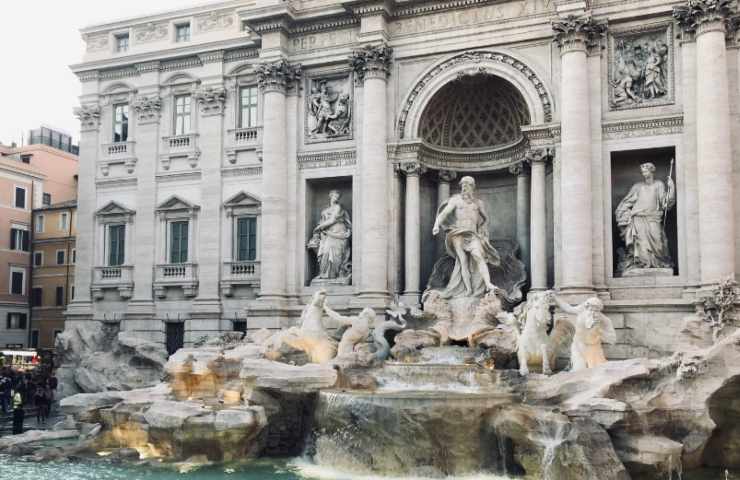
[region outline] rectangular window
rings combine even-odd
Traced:
[[[175,128],[174,135],[184,135],[190,133],[191,109],[191,99],[190,95],[179,95],[174,98],[175,106],[174,112],[175,114],[174,124]]]
[[[43,289],[40,287],[35,287],[33,288],[32,289],[32,306],[36,307],[41,306],[42,306],[43,302]]]
[[[7,329],[26,329],[27,318],[27,314],[23,313],[8,312],[6,319],[6,325]]]
[[[34,252],[33,257],[33,264],[36,268],[37,267],[43,266],[43,252],[38,251],[40,252]]]
[[[43,193],[42,196],[42,202],[44,206],[48,206],[51,205],[51,194],[49,193]]]
[[[76,262],[76,249],[72,249],[71,252],[71,264],[75,264]]]
[[[11,226],[10,233],[10,248],[11,250],[28,252],[30,249],[30,236],[28,230],[15,225],[16,226]]]
[[[190,40],[190,23],[184,23],[175,26],[175,42],[186,42]]]
[[[65,302],[64,301],[64,287],[62,286],[57,286],[56,289],[55,294],[55,298],[56,306],[63,306]]]
[[[38,215],[36,216],[35,227],[35,231],[38,233],[43,233],[44,231],[44,215]]]
[[[116,104],[113,108],[113,142],[125,142],[128,138],[128,128],[129,106],[128,104]]]
[[[257,93],[258,91],[256,87],[242,87],[239,92],[240,113],[239,124],[240,128],[247,128],[257,126]]]
[[[74,298],[75,291],[75,287],[73,284],[71,287],[71,292],[70,299],[73,300]]]
[[[34,329],[31,333],[31,348],[38,348],[39,336],[39,331]]]
[[[115,43],[116,51],[120,53],[128,51],[129,47],[129,34],[127,33],[115,35]]]
[[[116,266],[123,265],[125,260],[125,225],[121,224],[119,225],[110,225],[108,228],[108,266]]]
[[[59,265],[64,265],[65,263],[65,253],[67,253],[63,250],[57,250],[56,253],[56,264]]]
[[[256,217],[242,217],[237,219],[237,261],[252,261],[256,260],[256,241],[257,237],[256,232]]]
[[[170,224],[171,241],[170,244],[170,263],[186,263],[188,260],[188,233],[189,221],[177,221]]]
[[[25,295],[25,270],[15,269],[11,269],[10,294],[15,295]]]
[[[30,164],[31,159],[32,155],[30,154],[22,154],[20,157],[22,162],[28,164]]]
[[[15,191],[14,205],[16,208],[25,209],[26,207],[26,190],[24,187],[20,187],[16,186]]]
[[[59,221],[59,229],[64,232],[67,231],[68,227],[68,213],[65,212],[60,214]]]

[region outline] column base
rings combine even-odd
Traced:
[[[399,299],[404,305],[419,308],[421,305],[421,292],[417,291],[411,292],[405,292],[401,295]]]
[[[558,294],[566,300],[571,303],[579,303],[588,298],[596,295],[596,292],[592,286],[563,286],[558,290]]]
[[[367,291],[363,292],[360,292],[358,296],[352,298],[349,302],[349,308],[363,308],[368,307],[376,309],[384,309],[391,305],[391,296],[386,290],[385,292],[379,291]]]

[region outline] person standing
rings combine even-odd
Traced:
[[[17,435],[23,433],[23,426],[25,414],[23,397],[20,391],[16,390],[12,394],[13,412],[13,435]]]

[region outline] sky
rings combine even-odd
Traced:
[[[44,124],[71,133],[76,144],[79,138],[79,124],[73,113],[74,107],[79,106],[80,84],[76,76],[70,71],[69,65],[82,61],[84,46],[79,33],[80,28],[94,24],[201,4],[209,2],[188,0],[67,0],[3,0],[0,4],[0,90],[0,143],[8,145],[13,141],[20,145],[22,136],[27,137],[29,130]]]

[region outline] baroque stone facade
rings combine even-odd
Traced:
[[[628,2],[616,10],[607,2],[485,1],[344,1],[310,0],[202,6],[83,29],[88,48],[82,62],[72,67],[82,81],[79,234],[75,298],[68,311],[70,325],[114,318],[125,328],[157,342],[193,344],[200,336],[231,329],[275,328],[296,322],[303,304],[320,288],[326,288],[332,305],[345,315],[367,307],[385,307],[397,297],[417,306],[444,248],[431,229],[438,209],[460,190],[459,179],[471,176],[489,219],[487,235],[492,245],[526,264],[527,292],[554,288],[573,303],[598,294],[617,332],[617,343],[606,352],[611,358],[668,353],[681,320],[708,288],[737,272],[737,205],[740,189],[732,172],[740,167],[737,142],[730,134],[740,102],[736,75],[736,10],[725,0],[696,0],[674,8],[675,2]],[[653,165],[644,185],[673,184],[672,199],[657,198],[650,225],[661,239],[661,268],[640,268],[626,276],[619,265],[641,237],[635,206],[658,195],[641,194],[640,165]],[[320,227],[335,210],[342,213],[341,232],[352,232],[338,242]],[[175,37],[175,26],[190,22],[189,38]],[[118,39],[130,34],[127,51],[117,51]],[[632,192],[630,208],[617,207]]]

